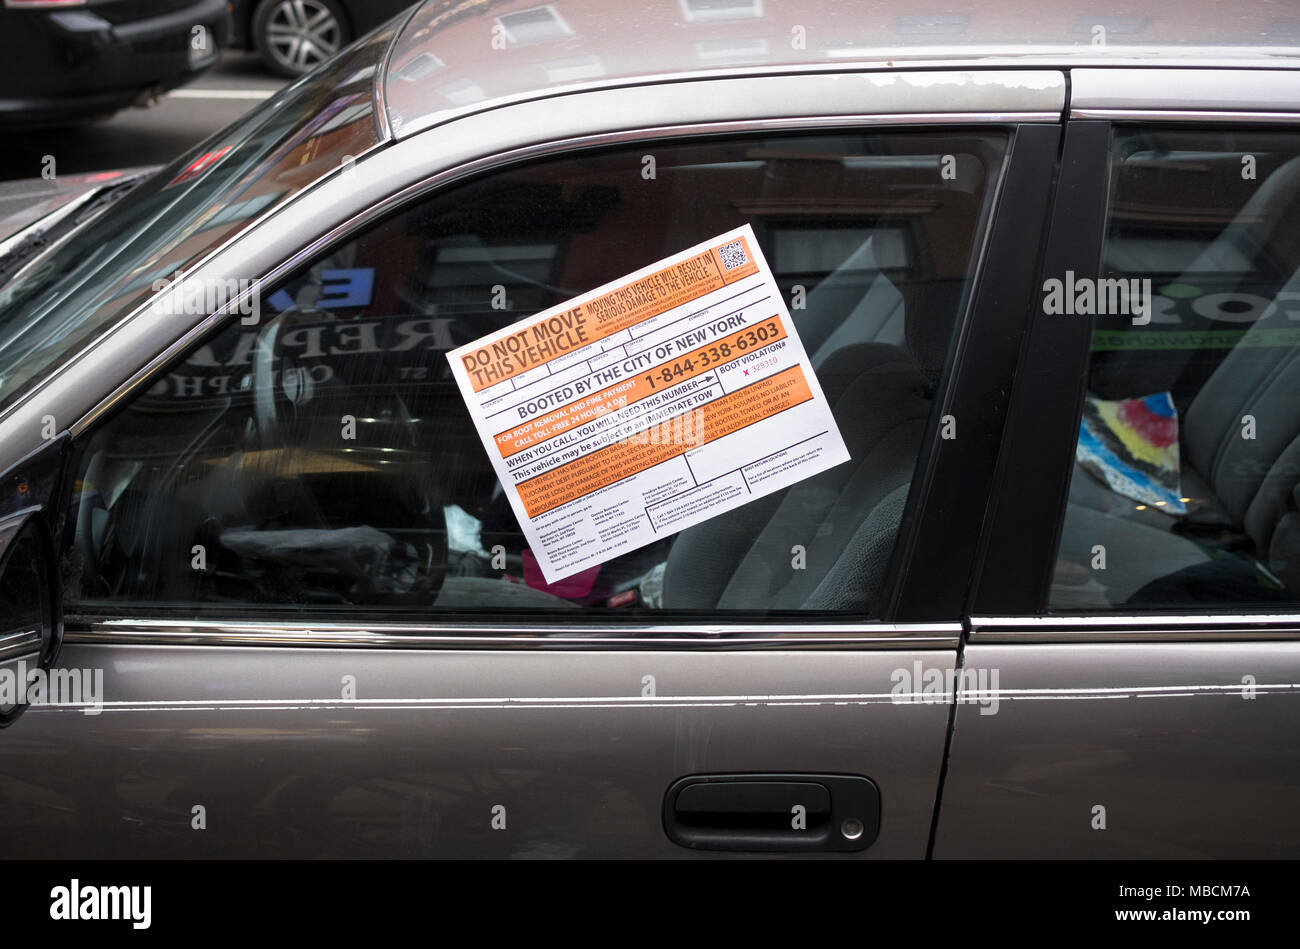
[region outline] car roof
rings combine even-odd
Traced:
[[[399,138],[451,119],[514,102],[586,89],[710,77],[853,69],[1129,65],[1300,67],[1300,11],[1268,3],[1225,3],[1220,0],[1129,0],[1120,8],[1087,0],[969,0],[959,6],[919,4],[914,0],[648,0],[641,2],[600,0],[425,0],[397,36],[376,79],[378,96],[394,135]]]

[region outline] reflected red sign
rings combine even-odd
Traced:
[[[212,150],[200,156],[188,165],[175,177],[165,187],[171,187],[197,177],[202,174],[214,165],[232,149],[234,145],[226,145],[220,148]]]

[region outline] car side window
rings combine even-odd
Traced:
[[[1049,603],[1053,610],[1273,608],[1300,598],[1300,319],[1300,135],[1288,132],[1122,128],[1113,133],[1108,226],[1095,302],[1091,360],[1071,484]]]
[[[71,612],[180,608],[202,614],[241,608],[446,613],[673,611],[690,616],[808,613],[878,615],[881,588],[1006,148],[1006,132],[985,130],[738,138],[591,151],[509,167],[424,199],[319,257],[282,285],[261,289],[257,319],[238,315],[83,441],[74,489],[65,587]],[[744,223],[753,226],[852,458],[785,489],[554,583],[542,578],[451,375],[446,352]]]

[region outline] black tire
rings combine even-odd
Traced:
[[[290,78],[301,76],[326,60],[351,40],[351,32],[345,12],[337,0],[261,0],[252,19],[251,36],[259,56],[266,67],[277,74]]]

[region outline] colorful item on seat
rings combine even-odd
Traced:
[[[1178,414],[1169,392],[1163,392],[1143,397],[1120,400],[1104,400],[1091,395],[1086,396],[1075,460],[1117,493],[1172,515],[1186,514],[1186,506],[1181,498]]]

